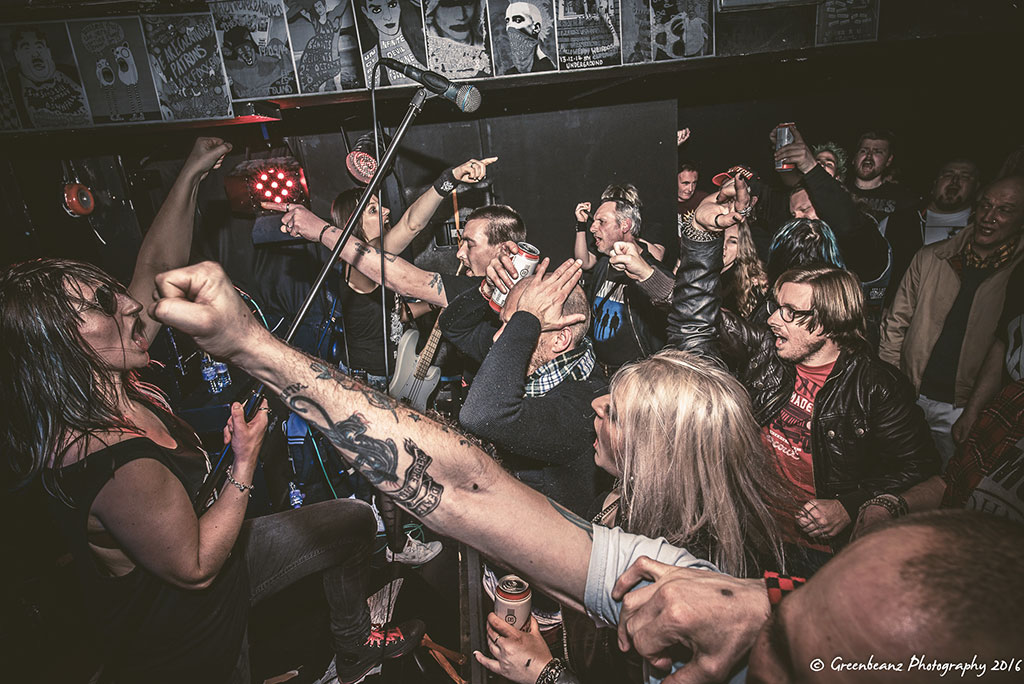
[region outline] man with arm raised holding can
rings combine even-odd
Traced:
[[[544,258],[535,274],[514,282],[515,269],[510,256],[513,243],[506,243],[500,256],[490,263],[482,291],[468,291],[457,297],[439,318],[442,332],[461,352],[482,363],[459,415],[461,426],[498,447],[499,456],[519,479],[575,512],[583,515],[596,496],[596,467],[592,457],[594,438],[592,399],[607,387],[607,380],[598,365],[588,336],[589,308],[579,282],[581,271],[579,260],[568,260],[553,273],[546,273],[550,262]],[[507,292],[497,333],[489,326],[491,291]]]

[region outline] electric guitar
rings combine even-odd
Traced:
[[[415,353],[420,333],[414,328],[404,332],[398,344],[395,373],[389,386],[389,395],[400,401],[406,401],[414,408],[422,412],[426,411],[429,398],[439,384],[441,372],[439,367],[431,365],[437,350],[441,335],[438,321],[434,325],[427,342],[419,355]]]

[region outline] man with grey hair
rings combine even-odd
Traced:
[[[671,279],[671,273],[665,270],[640,238],[641,220],[641,207],[636,188],[628,184],[623,186],[611,185],[602,194],[602,202],[595,213],[589,229],[600,257],[587,254],[585,240],[581,239],[577,224],[576,257],[581,257],[580,246],[588,259],[583,259],[584,267],[591,269],[586,280],[586,294],[592,308],[591,333],[598,359],[609,376],[622,365],[644,358],[661,349],[665,343],[665,314],[655,307],[638,282],[632,279],[618,266],[612,264],[610,259],[615,253],[615,243],[634,243],[643,259]],[[589,202],[577,206],[577,219],[583,210],[589,211]]]
[[[491,262],[483,289],[466,291],[452,301],[439,320],[442,332],[460,351],[481,363],[459,415],[460,424],[468,431],[493,443],[505,465],[522,481],[583,516],[597,495],[593,444],[596,437],[591,399],[607,387],[607,379],[597,364],[592,343],[588,337],[589,307],[579,282],[580,262],[570,259],[552,273],[546,275],[548,260],[541,262],[536,273],[514,284],[510,273],[516,273],[508,253],[513,243],[504,243],[501,254]],[[497,332],[488,324],[492,288],[507,292]]]

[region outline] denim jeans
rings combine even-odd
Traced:
[[[250,605],[254,606],[302,578],[315,573],[322,573],[323,588],[329,607],[333,649],[338,653],[353,651],[364,643],[369,633],[370,625],[367,602],[370,559],[377,524],[370,508],[365,502],[351,499],[337,499],[246,521],[243,525],[239,540],[247,562],[250,590]],[[232,683],[249,684],[248,644],[245,638]]]

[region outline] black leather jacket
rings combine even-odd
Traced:
[[[896,369],[866,350],[843,350],[815,400],[811,430],[811,449],[817,498],[838,498],[854,521],[861,503],[881,493],[899,493],[939,472],[940,460],[921,409],[916,405],[916,394],[907,379]],[[725,359],[751,395],[755,419],[763,428],[778,415],[793,394],[797,368],[776,355],[772,333],[719,308],[718,277],[722,264],[722,235],[703,243],[684,236],[681,241],[681,265],[678,271],[668,325],[669,345],[718,359]]]

